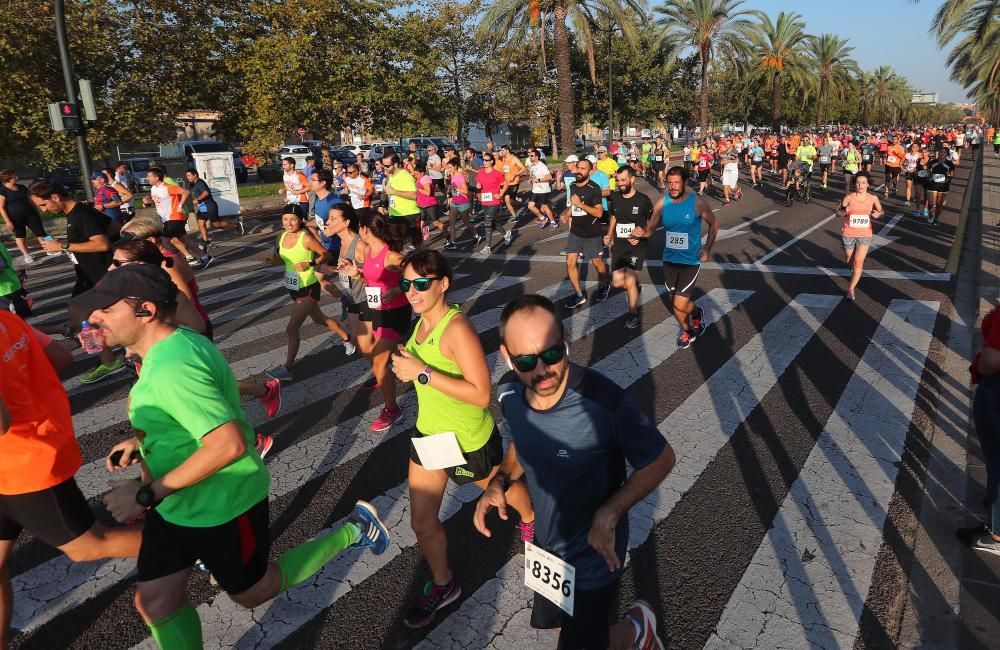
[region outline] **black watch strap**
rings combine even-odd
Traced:
[[[149,509],[158,505],[158,501],[156,500],[154,491],[152,489],[150,484],[143,484],[138,490],[135,497],[136,502],[145,509]]]

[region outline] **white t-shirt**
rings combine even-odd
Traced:
[[[427,163],[427,171],[430,178],[436,180],[443,179],[444,175],[443,170],[437,169],[438,170],[432,169],[432,165],[440,166],[442,163],[440,156],[435,153],[428,156]]]
[[[283,180],[286,190],[286,199],[288,204],[298,204],[300,201],[300,194],[306,191],[299,179],[299,171],[292,171],[292,173],[283,173]]]
[[[364,193],[366,189],[365,178],[359,174],[357,178],[346,177],[344,183],[349,193],[352,206],[356,209],[360,209],[365,207]]]
[[[532,184],[532,193],[538,194],[542,194],[551,192],[550,181],[542,181],[538,180],[546,177],[550,175],[550,171],[545,163],[539,161],[529,167],[529,172]]]
[[[160,185],[151,187],[150,192],[150,197],[154,204],[158,215],[164,223],[169,221],[172,211],[172,201],[169,192],[167,183],[161,183]]]

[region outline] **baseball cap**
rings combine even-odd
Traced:
[[[129,298],[158,303],[167,303],[176,302],[178,290],[166,271],[158,266],[142,263],[124,265],[109,272],[99,281],[95,287],[70,300],[70,305],[88,315],[94,311],[106,308],[123,299]]]
[[[587,160],[593,164],[597,165],[595,164],[598,162],[598,158],[595,155],[591,154],[587,156],[586,157],[586,161]]]
[[[595,150],[598,152],[608,152],[608,150],[606,146],[600,146]]]
[[[579,160],[578,156],[574,155],[568,155],[564,160],[564,162],[568,163],[573,162],[579,162]]]
[[[103,172],[99,171],[95,171],[88,177],[91,181],[100,179],[105,178]]]

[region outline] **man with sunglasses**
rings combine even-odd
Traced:
[[[564,210],[561,216],[561,222],[570,224],[570,232],[567,242],[566,266],[568,278],[573,286],[574,294],[562,303],[568,309],[573,309],[587,303],[581,287],[577,262],[578,256],[582,254],[592,262],[599,276],[600,284],[594,296],[594,303],[601,302],[607,298],[610,292],[610,279],[607,267],[602,259],[603,245],[603,238],[606,228],[602,221],[604,212],[602,188],[591,179],[592,163],[588,158],[576,163],[576,182],[567,188],[570,198],[570,207]]]
[[[437,152],[437,145],[429,144],[426,149],[427,155],[426,164],[427,162],[427,172],[432,181],[434,193],[446,194],[444,177],[445,171],[445,167],[441,157]]]
[[[525,545],[527,562],[544,562],[539,573],[567,575],[565,565],[572,566],[576,577],[570,586],[558,585],[565,610],[536,593],[531,618],[532,627],[543,629],[560,628],[559,648],[662,647],[656,639],[655,616],[644,601],[636,602],[622,621],[609,628],[608,623],[628,544],[629,510],[662,482],[675,464],[674,452],[659,430],[625,390],[599,372],[568,362],[569,346],[555,305],[543,296],[527,295],[510,302],[500,315],[501,353],[513,372],[503,378],[495,391],[510,442],[500,468],[477,503],[473,523],[483,535],[491,536],[485,517],[495,506],[501,519],[507,519],[507,493],[513,481],[526,479],[536,515],[533,545]],[[627,479],[626,462],[635,470]]]
[[[419,223],[420,209],[417,203],[417,188],[414,176],[400,167],[400,161],[398,155],[392,154],[383,157],[382,162],[387,176],[384,189],[387,196],[389,221],[406,222],[412,241],[419,241]]]

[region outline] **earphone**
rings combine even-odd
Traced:
[[[135,312],[135,317],[140,318],[145,317],[149,317],[153,315],[152,312],[149,311],[140,307]]]

